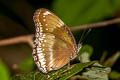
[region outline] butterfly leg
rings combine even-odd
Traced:
[[[69,61],[67,69],[69,72],[70,74],[70,63]]]
[[[69,61],[67,68],[67,69],[69,72],[70,74],[71,66]],[[73,54],[70,54],[70,60],[72,60],[72,59],[71,55]]]

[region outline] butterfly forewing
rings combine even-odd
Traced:
[[[47,73],[52,70],[56,70],[62,67],[68,63],[69,63],[70,60],[75,58],[77,55],[77,51],[78,53],[76,43],[73,36],[71,32],[62,21],[63,20],[61,20],[54,14],[48,10],[46,9],[38,9],[35,13],[33,18],[35,23],[36,29],[35,39],[34,44],[33,51],[33,55],[35,62],[40,70],[45,73]]]

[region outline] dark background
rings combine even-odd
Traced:
[[[0,0],[0,40],[25,35],[33,34],[35,33],[35,29],[32,17],[36,9],[41,8],[46,8],[50,10],[56,14],[58,16],[70,27],[86,24],[90,23],[94,23],[102,21],[109,20],[120,17],[120,5],[119,0],[90,0],[85,2],[85,0],[59,0]],[[106,51],[107,51],[108,54],[106,59],[110,57],[120,50],[120,24],[112,24],[114,25],[109,25],[106,27],[97,28],[93,29],[83,41],[83,44],[88,44],[93,47],[94,51],[92,56],[91,59],[94,60],[100,60],[100,56],[101,57],[103,52]],[[8,68],[11,72],[11,74],[18,72],[14,70],[13,67],[14,64],[18,64],[24,60],[30,57],[31,57],[32,52],[32,48],[26,43],[18,43],[20,44],[16,44],[4,46],[0,46],[0,59],[6,64]],[[112,69],[115,70],[120,71],[120,67],[119,69],[120,63],[120,57],[113,66]],[[81,31],[80,31],[76,33],[74,31],[74,35],[75,37],[77,42],[79,41],[81,33]]]

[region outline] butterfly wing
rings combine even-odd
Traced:
[[[77,51],[78,53],[76,43],[73,36],[71,32],[62,21],[63,20],[61,20],[54,14],[48,10],[46,9],[38,9],[35,13],[33,18],[35,23],[36,29],[36,38],[34,43],[33,56],[36,63],[38,67],[42,72],[46,73],[52,70],[56,70],[62,67],[68,63],[69,63],[70,60],[75,58],[77,55]]]

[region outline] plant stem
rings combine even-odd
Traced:
[[[89,24],[78,26],[72,27],[70,28],[72,32],[73,31],[81,30],[93,28],[103,27],[107,27],[108,25],[120,23],[120,18],[116,18],[116,19],[109,20],[107,21],[99,22],[91,24]]]
[[[115,24],[120,23],[120,18],[115,18],[117,19],[107,20],[109,21],[98,22],[96,23],[83,25],[79,26],[75,26],[70,28],[72,32],[73,31],[81,30],[93,28],[103,27],[107,27],[107,25]],[[3,46],[13,44],[25,42],[27,42],[32,48],[33,44],[33,39],[34,35],[32,34],[28,35],[26,35],[13,38],[2,40],[0,40],[0,46]]]

